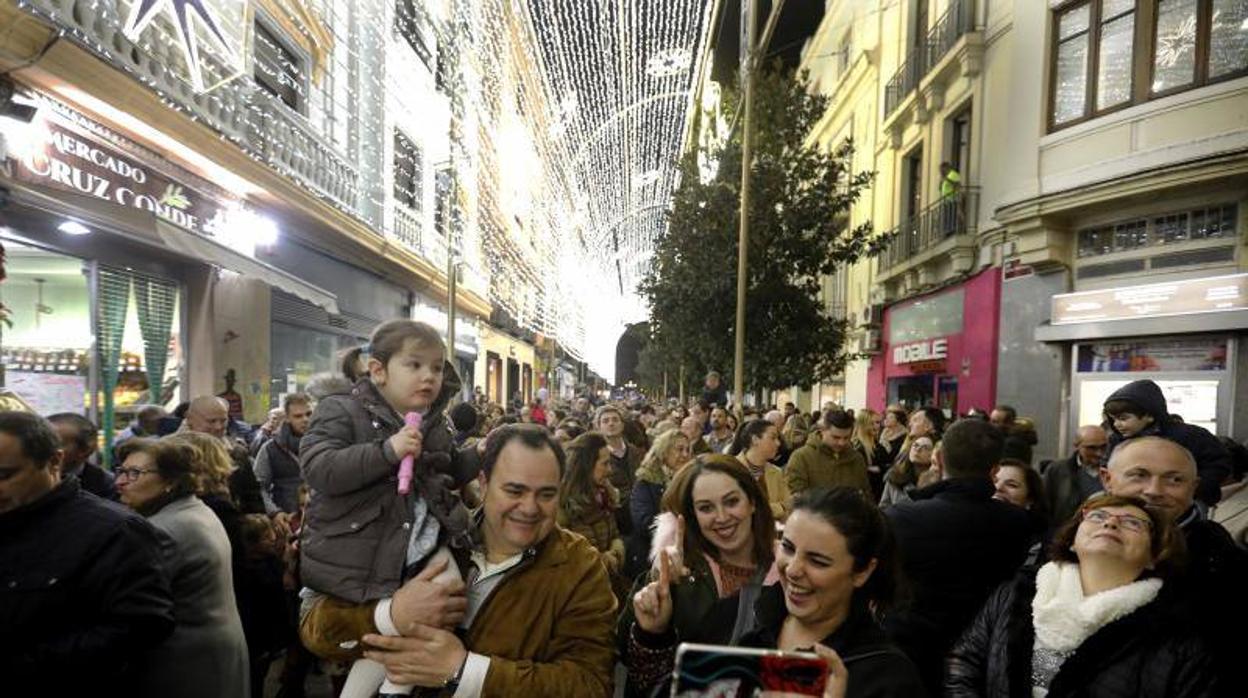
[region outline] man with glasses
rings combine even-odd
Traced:
[[[119,505],[84,492],[78,478],[61,478],[62,455],[61,440],[46,420],[28,413],[0,412],[0,666],[4,667],[5,695],[119,695],[130,689],[143,652],[164,640],[174,629],[173,604],[169,583],[161,562],[158,532],[137,514]]]
[[[1086,425],[1079,428],[1075,442],[1075,453],[1069,458],[1052,462],[1043,474],[1044,491],[1055,528],[1070,519],[1088,497],[1103,490],[1100,478],[1100,468],[1107,443],[1107,437],[1103,428],[1096,425]]]
[[[1188,450],[1171,440],[1157,436],[1142,436],[1120,443],[1100,473],[1105,490],[1112,495],[1141,497],[1151,510],[1177,525],[1185,539],[1187,551],[1183,577],[1163,590],[1189,609],[1188,615],[1206,636],[1223,670],[1228,672],[1234,665],[1233,650],[1241,645],[1229,639],[1238,636],[1248,624],[1248,605],[1244,599],[1244,590],[1248,588],[1248,553],[1237,547],[1225,529],[1206,518],[1203,506],[1197,503],[1196,494],[1199,481],[1196,460]]]

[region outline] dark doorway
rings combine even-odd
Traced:
[[[506,401],[503,399],[502,372],[502,365],[501,358],[495,352],[487,352],[487,375],[486,384],[487,398],[492,402],[498,404],[502,404]]]
[[[516,399],[521,397],[520,372],[520,367],[516,360],[508,358],[506,363],[507,367],[506,385],[507,397],[506,403],[508,407],[511,407]]]

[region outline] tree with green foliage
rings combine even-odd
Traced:
[[[852,173],[853,144],[847,141],[829,153],[810,141],[813,129],[829,104],[826,96],[809,94],[805,77],[772,66],[758,75],[756,81],[746,320],[745,384],[747,391],[813,385],[837,375],[853,355],[845,350],[850,323],[833,315],[820,298],[821,280],[841,267],[882,251],[886,239],[873,235],[870,223],[849,228],[849,210],[869,185],[875,173]],[[649,305],[651,338],[642,355],[643,366],[666,365],[672,376],[682,364],[688,376],[702,376],[709,368],[728,373],[733,365],[740,184],[742,160],[739,128],[716,153],[703,154],[719,164],[716,174],[706,182],[700,177],[696,152],[683,161],[681,182],[674,194],[667,233],[657,240],[652,266],[638,288]],[[722,106],[729,122],[736,106],[730,98]]]

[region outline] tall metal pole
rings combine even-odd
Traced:
[[[733,374],[734,396],[738,413],[743,412],[744,381],[745,325],[748,258],[750,191],[753,142],[752,117],[754,93],[755,39],[757,28],[757,0],[743,0],[746,6],[744,17],[745,26],[740,49],[742,53],[741,72],[744,109],[743,117],[741,190],[740,196],[737,286],[734,364]]]

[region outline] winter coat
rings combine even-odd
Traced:
[[[1162,596],[1093,632],[1063,663],[1049,685],[1048,698],[1191,698],[1216,695],[1214,667],[1203,642],[1177,617]],[[1036,593],[1035,570],[1029,570],[998,587],[949,654],[944,695],[953,698],[1007,698],[1032,695],[1032,663],[1035,638],[1032,603]]]
[[[613,452],[611,458],[612,470],[610,476],[610,483],[616,488],[620,501],[630,501],[633,487],[636,480],[636,472],[644,459],[645,451],[637,446],[626,442],[626,449],[624,455],[618,458]],[[622,533],[627,534],[632,533],[632,524],[629,510],[620,507],[615,513],[617,526]]]
[[[852,603],[850,613],[841,626],[820,643],[837,652],[846,666],[849,678],[846,698],[922,698],[925,692],[913,662],[889,640],[864,603]],[[781,585],[775,584],[763,589],[756,605],[754,627],[741,638],[739,646],[769,649],[777,649],[779,642],[779,636],[788,613]]]
[[[147,664],[135,686],[135,696],[174,696],[190,698],[248,697],[250,690],[247,646],[233,592],[230,542],[223,527],[210,509],[194,496],[186,496],[171,502],[149,517],[149,522],[164,533],[163,552],[173,591],[175,630],[168,639],[148,653]]]
[[[76,475],[83,490],[102,498],[115,502],[119,501],[119,492],[116,486],[114,477],[99,466],[86,461]]]
[[[255,462],[254,471],[259,484],[267,513],[271,515],[279,512],[294,513],[299,509],[299,490],[303,483],[299,460],[300,446],[300,437],[294,436],[289,424],[283,424],[276,435],[264,443],[258,451]]]
[[[75,478],[67,478],[42,498],[0,515],[0,670],[6,695],[38,695],[50,692],[67,695],[125,695],[142,669],[140,660],[145,652],[166,638],[174,629],[173,597],[162,561],[160,534],[144,519],[128,509],[84,492]]]
[[[657,576],[657,565],[637,577],[631,594],[627,595],[616,628],[620,662],[629,670],[625,694],[631,696],[650,695],[671,672],[678,643],[729,644],[753,625],[754,602],[764,586],[778,581],[774,565],[769,562],[741,592],[724,597],[720,596],[721,580],[720,566],[708,556],[696,556],[684,562],[691,574],[671,584],[673,613],[668,632],[661,635],[650,634],[637,626],[631,598]],[[658,516],[651,546],[652,556],[676,543],[676,519],[671,513]]]
[[[993,499],[994,484],[986,478],[952,478],[913,492],[913,501],[901,502],[884,510],[892,525],[905,575],[910,582],[912,600],[885,617],[885,627],[891,637],[915,662],[930,694],[939,695],[942,659],[996,587],[1013,576],[1027,556],[1035,530],[1028,511]]]
[[[609,507],[603,508],[598,502],[578,497],[569,497],[560,502],[558,522],[564,529],[584,536],[600,554],[611,578],[612,586],[620,599],[627,590],[624,581],[623,568],[625,553],[624,545],[615,518],[615,513],[619,508],[619,497],[614,488],[606,484]]]
[[[1056,528],[1069,520],[1079,510],[1086,499],[1093,494],[1103,490],[1101,483],[1088,477],[1079,464],[1077,453],[1068,458],[1051,462],[1043,474],[1044,491],[1053,524]]]
[[[1248,626],[1248,604],[1244,592],[1248,587],[1248,553],[1235,545],[1228,532],[1218,524],[1204,518],[1199,507],[1195,506],[1177,523],[1184,536],[1186,551],[1183,573],[1163,588],[1163,595],[1172,596],[1184,617],[1189,618],[1206,642],[1223,673],[1239,671],[1243,660],[1242,630]]]
[[[1199,481],[1196,497],[1210,506],[1216,504],[1221,495],[1220,485],[1231,472],[1231,457],[1224,445],[1211,433],[1200,427],[1175,421],[1169,414],[1165,398],[1157,384],[1150,380],[1139,380],[1127,384],[1110,395],[1106,402],[1117,400],[1127,400],[1138,406],[1155,419],[1151,425],[1131,438],[1146,436],[1159,436],[1183,446],[1191,453],[1196,462]],[[1104,426],[1108,435],[1108,443],[1103,457],[1107,463],[1114,449],[1128,438],[1117,432],[1111,421]]]
[[[255,473],[249,450],[242,442],[226,437],[225,444],[235,467],[227,480],[231,496],[241,513],[246,514],[265,514],[266,510],[259,482]]]
[[[810,489],[840,487],[853,487],[870,496],[871,490],[866,465],[861,454],[851,447],[837,454],[821,440],[796,449],[784,471],[789,491],[795,497]]]
[[[627,558],[625,570],[626,578],[633,579],[643,571],[648,569],[653,531],[652,526],[661,509],[661,501],[669,480],[668,476],[661,466],[656,465],[652,467],[639,469],[630,500],[630,514],[632,529],[626,540]]]
[[[862,456],[868,467],[868,479],[871,485],[872,497],[878,501],[879,496],[883,494],[884,484],[884,474],[891,465],[893,461],[890,457],[888,450],[881,442],[877,441],[868,459],[867,450],[865,444],[859,441],[854,441],[854,447]]]
[[[523,562],[508,571],[476,613],[464,636],[464,645],[469,651],[490,657],[482,696],[541,696],[576,698],[608,698],[615,658],[611,640],[617,604],[599,555],[583,537],[555,527],[546,539],[524,553]],[[356,641],[365,634],[378,632],[373,620],[376,603],[349,605],[328,597],[317,602],[321,609],[306,616],[300,637],[314,654],[325,657],[342,655],[341,642]],[[314,618],[320,627],[307,627]]]
[[[411,492],[406,496],[397,494],[398,459],[387,440],[404,426],[403,418],[386,403],[369,378],[360,379],[348,394],[330,395],[319,402],[300,448],[303,476],[312,490],[301,535],[301,570],[303,583],[311,589],[357,603],[385,598],[400,586],[410,562],[407,557],[417,498],[423,499],[441,526],[439,540],[460,548],[467,548],[468,513],[454,492],[476,476],[480,461],[474,448],[454,450],[452,430],[444,413],[448,401],[459,391],[459,380],[450,364],[446,364],[442,389],[422,422],[423,452],[417,464]]]

